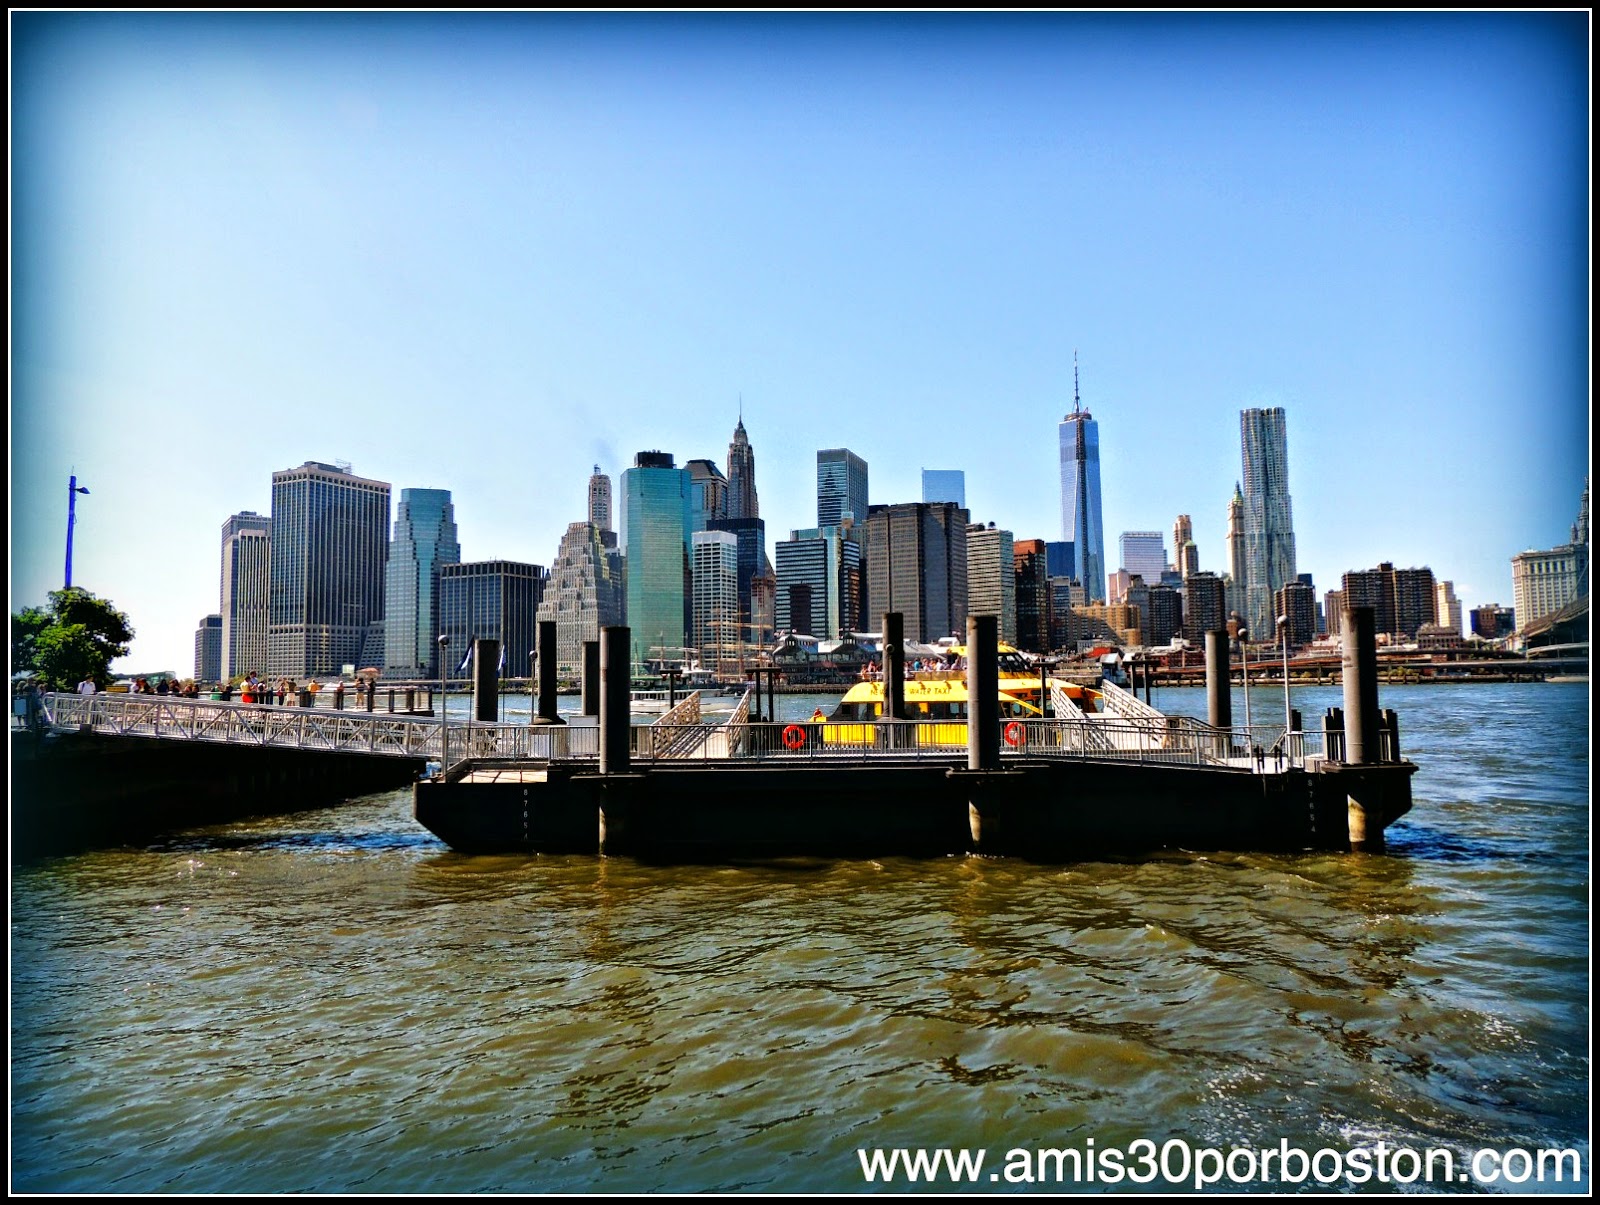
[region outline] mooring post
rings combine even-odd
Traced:
[[[491,638],[478,638],[473,641],[472,681],[473,685],[473,718],[480,722],[495,722],[498,718],[498,671],[500,640]]]
[[[557,622],[552,620],[544,620],[537,623],[537,652],[539,700],[537,722],[543,724],[562,724],[557,705]]]
[[[1342,630],[1343,642],[1341,658],[1343,698],[1346,727],[1346,762],[1350,764],[1369,764],[1381,760],[1379,741],[1378,677],[1373,607],[1358,607],[1345,608]]]
[[[601,775],[624,774],[630,770],[631,738],[631,691],[629,651],[630,629],[624,626],[602,628],[600,644],[600,694],[599,703],[600,771]]]
[[[1211,727],[1220,731],[1219,741],[1223,746],[1218,752],[1218,756],[1228,756],[1232,745],[1231,674],[1229,636],[1225,628],[1205,632],[1206,678],[1208,713],[1208,722]]]
[[[581,707],[583,716],[598,716],[600,712],[600,688],[601,684],[600,663],[600,641],[583,641],[583,656],[581,690]]]
[[[967,622],[968,766],[972,770],[992,770],[1000,767],[1000,730],[998,659],[998,618],[993,615],[970,615]]]
[[[1342,620],[1343,645],[1341,662],[1345,723],[1344,742],[1347,766],[1368,766],[1382,761],[1374,612],[1372,607],[1347,607]],[[1347,819],[1349,844],[1352,852],[1380,852],[1385,848],[1382,784],[1370,775],[1355,775],[1347,792]]]
[[[898,612],[886,612],[882,617],[883,637],[883,669],[885,686],[882,719],[905,720],[904,684],[905,680],[905,659],[903,613]]]

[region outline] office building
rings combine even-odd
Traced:
[[[740,638],[749,648],[762,648],[770,644],[771,628],[770,609],[763,613],[758,598],[758,581],[772,576],[772,567],[765,551],[764,519],[756,518],[725,518],[709,520],[708,530],[729,533],[737,539],[738,579],[737,583]]]
[[[1013,647],[1017,646],[1016,573],[1013,533],[990,524],[968,524],[967,532],[967,615],[996,615],[999,619],[999,639]]]
[[[1047,545],[1043,540],[1022,540],[1013,543],[1016,629],[1016,647],[1023,651],[1039,653],[1048,652],[1052,647],[1050,628],[1050,600]]]
[[[1486,640],[1499,640],[1513,635],[1517,629],[1515,609],[1495,604],[1486,604],[1470,610],[1470,635]]]
[[[600,466],[595,464],[588,486],[588,523],[603,532],[613,531],[612,506],[612,491],[610,478],[602,472]]]
[[[1147,584],[1159,584],[1167,564],[1165,549],[1161,533],[1156,531],[1130,531],[1121,533],[1119,540],[1121,567],[1131,575],[1141,575]]]
[[[1436,615],[1438,623],[1443,627],[1459,635],[1463,634],[1463,610],[1461,601],[1456,597],[1452,581],[1441,581],[1436,584]]]
[[[750,519],[759,518],[759,506],[755,480],[754,456],[741,415],[728,450],[726,475],[728,498],[724,514],[712,516],[717,518]]]
[[[450,490],[405,488],[401,491],[385,575],[386,593],[383,670],[387,679],[431,679],[438,674],[437,637],[441,633],[438,588],[440,566],[460,562],[461,556]]]
[[[1057,578],[1070,578],[1075,580],[1075,547],[1071,541],[1046,541],[1045,545],[1048,577],[1052,579]]]
[[[1228,568],[1223,577],[1227,593],[1226,605],[1228,613],[1243,616],[1246,607],[1245,590],[1248,570],[1245,535],[1244,500],[1241,486],[1236,482],[1235,492],[1227,507],[1226,551],[1228,560]]]
[[[1078,609],[1088,604],[1087,593],[1082,584],[1072,577],[1053,576],[1048,579],[1051,630],[1050,637],[1051,649],[1064,650],[1075,648],[1081,633],[1077,617]]]
[[[500,643],[500,657],[496,668],[500,678],[527,678],[533,674],[537,644],[536,616],[548,578],[547,570],[536,564],[498,560],[444,564],[440,570],[441,623],[448,640],[446,672],[450,678],[469,677],[473,667],[466,661],[474,640],[493,639]]]
[[[821,450],[817,451],[817,528],[837,526],[847,517],[859,525],[865,522],[868,512],[868,466],[865,460],[845,448]]]
[[[690,500],[690,533],[708,530],[709,524],[713,521],[728,518],[730,503],[729,481],[718,467],[709,459],[694,459],[686,462],[684,468],[689,476]]]
[[[698,652],[700,666],[718,671],[739,668],[742,651],[742,639],[738,591],[738,539],[733,533],[721,531],[695,531],[691,537],[692,607],[691,621],[692,647]]]
[[[354,476],[348,465],[311,462],[273,474],[269,590],[268,677],[301,678],[339,673],[345,665],[364,667],[363,653],[370,654],[373,625],[385,617],[385,572],[389,548],[391,487],[388,483]]]
[[[870,507],[865,526],[863,556],[866,566],[869,626],[879,624],[884,613],[897,611],[903,615],[905,639],[929,644],[952,633],[964,637],[968,609],[967,586],[967,511],[950,503],[903,503]]]
[[[792,531],[790,539],[776,543],[775,623],[777,630],[805,634],[824,639],[838,639],[859,629],[861,577],[861,554],[854,523],[848,522],[837,526]]]
[[[615,533],[590,522],[569,523],[550,570],[537,613],[537,620],[556,622],[558,673],[573,678],[582,673],[584,643],[599,640],[601,628],[626,624],[624,564]]]
[[[1074,565],[1070,575],[1084,584],[1091,601],[1105,599],[1107,586],[1102,527],[1102,513],[1098,425],[1088,410],[1081,409],[1076,361],[1074,371],[1074,408],[1058,426],[1062,507],[1062,539],[1073,544]]]
[[[196,631],[195,640],[194,680],[198,683],[216,683],[222,680],[221,668],[222,662],[222,617],[219,613],[203,617]]]
[[[220,599],[221,631],[221,662],[216,680],[226,682],[253,672],[265,673],[268,666],[269,603],[271,519],[248,511],[231,516],[222,526]]]
[[[923,468],[922,473],[922,501],[926,503],[945,502],[952,503],[959,507],[966,508],[964,470],[952,470],[930,469]]]
[[[1525,551],[1512,558],[1514,606],[1519,631],[1525,631],[1577,601],[1587,599],[1589,592],[1589,493],[1586,479],[1581,497],[1578,517],[1571,527],[1570,538],[1567,543],[1545,551]]]
[[[631,630],[631,659],[636,663],[664,658],[679,660],[690,636],[691,584],[689,541],[691,533],[691,483],[689,471],[675,467],[673,455],[656,451],[638,452],[633,465],[622,474],[628,624]]]
[[[1286,417],[1282,407],[1246,410],[1241,412],[1245,576],[1243,618],[1257,640],[1275,636],[1274,594],[1297,576],[1291,499],[1288,485]]]

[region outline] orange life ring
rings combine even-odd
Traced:
[[[785,747],[792,751],[802,747],[806,739],[804,730],[798,725],[790,724],[783,730],[781,739]]]
[[[1011,721],[1004,727],[1004,740],[1013,747],[1018,747],[1023,743],[1025,736],[1025,730],[1019,721]]]

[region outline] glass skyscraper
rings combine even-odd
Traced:
[[[432,678],[437,676],[437,637],[440,633],[438,584],[441,565],[460,562],[460,551],[450,490],[402,489],[386,571],[385,647],[384,674],[391,678]]]
[[[222,527],[222,552],[220,598],[221,631],[221,658],[218,677],[222,681],[268,671],[268,656],[271,519],[249,511],[231,516]]]
[[[1243,530],[1245,578],[1242,615],[1253,640],[1276,641],[1274,595],[1297,576],[1291,502],[1287,479],[1286,420],[1283,408],[1247,409],[1241,412]]]
[[[1062,539],[1073,544],[1073,568],[1071,576],[1080,580],[1090,601],[1105,601],[1107,586],[1103,541],[1098,426],[1089,411],[1081,408],[1075,367],[1074,409],[1058,424],[1062,503]]]
[[[846,516],[860,524],[866,520],[868,509],[868,466],[866,461],[846,448],[818,450],[817,457],[817,524],[819,528],[839,525]]]
[[[675,468],[673,455],[653,450],[636,454],[634,465],[622,474],[624,545],[626,550],[627,614],[631,635],[631,658],[636,664],[654,656],[678,659],[690,636],[691,574],[688,546],[691,533],[692,484],[688,470]]]
[[[347,466],[307,462],[300,467],[273,473],[268,658],[267,676],[304,677],[338,673],[343,665],[359,663],[370,624],[384,618],[385,574],[389,541],[391,487],[388,483],[355,477]]]
[[[964,471],[960,470],[928,469],[924,468],[922,472],[922,502],[949,502],[961,507],[966,508]]]
[[[548,576],[540,565],[506,561],[443,564],[440,569],[440,623],[448,641],[449,664],[442,668],[452,679],[469,675],[472,667],[463,665],[475,639],[495,639],[501,643],[501,657],[496,666],[500,679],[530,677],[537,642],[535,621]]]

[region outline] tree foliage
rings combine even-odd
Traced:
[[[102,688],[110,682],[109,664],[126,653],[134,633],[125,614],[90,592],[76,587],[50,592],[48,608],[31,607],[12,615],[12,670],[34,672],[47,690],[72,690],[86,677]]]

